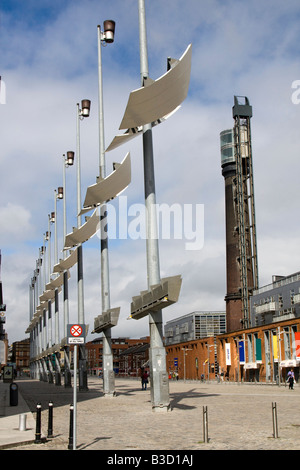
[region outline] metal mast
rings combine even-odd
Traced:
[[[0,341],[4,340],[5,338],[5,333],[4,326],[3,326],[5,322],[5,316],[6,306],[3,302],[2,279],[1,281],[1,249],[0,251]]]
[[[147,262],[148,286],[160,284],[160,279],[159,250],[157,238],[153,237],[152,234],[157,232],[155,208],[156,199],[155,186],[155,178],[152,133],[152,123],[143,126],[144,177],[145,195],[145,202],[147,217],[147,239],[146,243],[147,253]],[[152,407],[153,411],[166,411],[170,408],[169,395],[169,386],[166,371],[166,354],[163,342],[163,331],[162,310],[149,313],[150,339],[150,361],[151,393]],[[139,8],[140,55],[140,63],[141,83],[144,87],[144,81],[149,77],[147,44],[146,23],[145,7],[144,0],[139,0],[138,4]]]
[[[243,327],[246,328],[250,326],[250,319],[249,298],[251,294],[258,286],[257,249],[256,233],[255,210],[254,195],[251,132],[250,120],[252,116],[252,108],[247,97],[243,97],[244,105],[239,101],[238,97],[234,96],[233,117],[235,121],[234,128],[234,140],[236,159],[236,191],[238,220],[240,263],[241,287],[242,311],[242,319]]]

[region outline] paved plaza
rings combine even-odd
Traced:
[[[220,382],[203,383],[194,381],[170,381],[170,394],[171,412],[152,412],[150,390],[142,391],[139,379],[116,379],[116,397],[110,398],[104,397],[102,393],[102,380],[96,377],[88,378],[89,391],[78,392],[77,413],[77,450],[129,451],[133,453],[142,450],[159,451],[176,451],[180,450],[196,454],[202,450],[300,450],[300,386],[296,385],[294,390],[289,390],[288,386],[263,384],[243,384]],[[19,400],[27,410],[27,431],[18,430],[17,414],[21,411],[19,406],[6,406],[6,411],[2,409],[0,417],[0,429],[6,426],[6,435],[0,433],[0,447],[19,450],[68,450],[69,437],[70,407],[73,400],[73,390],[65,387],[29,379],[16,380],[19,393]],[[34,443],[36,410],[37,402],[42,404],[42,433],[45,438],[43,442],[38,444]],[[49,401],[53,401],[53,438],[47,438]],[[273,437],[272,402],[277,404],[278,439]],[[203,441],[203,407],[207,407],[208,425],[208,442]],[[0,392],[6,387],[6,399],[9,385],[1,383]],[[6,441],[10,433],[17,436],[10,441]],[[9,430],[9,420],[15,419]]]

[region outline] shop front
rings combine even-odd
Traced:
[[[259,382],[260,380],[260,367],[261,363],[255,362],[248,362],[244,364],[245,376],[245,381],[248,382]]]

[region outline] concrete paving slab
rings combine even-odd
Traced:
[[[29,444],[35,441],[35,428],[36,422],[26,402],[20,393],[18,389],[17,400],[11,400],[10,393],[10,383],[6,383],[0,382],[0,449],[9,448],[12,446]],[[18,404],[11,405],[11,403],[16,403]]]
[[[136,453],[146,451],[153,453],[160,451],[182,451],[189,454],[210,450],[300,450],[300,411],[299,406],[300,386],[296,385],[294,391],[285,386],[258,384],[241,384],[221,382],[202,383],[197,381],[170,381],[170,395],[171,411],[159,413],[152,412],[150,390],[142,391],[139,379],[116,379],[116,397],[110,398],[104,397],[102,391],[102,380],[97,377],[88,377],[88,392],[78,392],[76,442],[78,450],[100,450],[114,456],[118,452]],[[21,446],[19,441],[15,448],[21,450],[67,450],[69,442],[70,405],[73,398],[73,390],[36,380],[23,380],[18,383],[20,391],[32,415],[39,401],[42,405],[42,433],[47,436],[48,410],[49,401],[53,401],[53,438],[47,438],[44,443],[38,444],[33,443]],[[272,420],[272,402],[277,403],[278,438],[274,438]],[[207,407],[208,417],[208,443],[203,440],[203,406]],[[15,422],[9,426],[14,428],[19,424]]]

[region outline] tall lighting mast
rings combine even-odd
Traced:
[[[227,291],[225,299],[226,303],[227,332],[250,327],[250,297],[254,289],[258,289],[258,273],[254,189],[250,118],[252,117],[252,108],[247,97],[234,96],[233,114],[234,124],[233,129],[226,130],[220,133],[221,149],[221,158],[222,174],[225,180],[226,239],[226,257]]]
[[[2,280],[1,277],[1,249],[0,252],[0,339],[1,341],[5,339],[5,331],[3,326],[5,322],[5,316],[6,306],[3,302]]]

